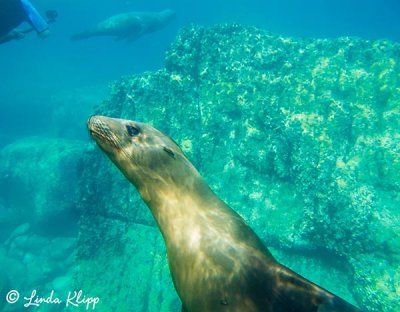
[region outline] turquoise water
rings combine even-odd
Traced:
[[[104,97],[108,83],[124,75],[162,68],[165,51],[176,34],[179,28],[195,23],[203,25],[225,22],[237,22],[261,27],[282,35],[307,36],[324,38],[342,36],[358,36],[369,39],[387,38],[396,41],[400,41],[398,13],[400,9],[397,1],[365,1],[361,4],[357,1],[260,1],[205,1],[192,3],[187,1],[96,1],[60,0],[56,1],[36,0],[35,4],[41,12],[48,9],[56,9],[59,13],[58,21],[51,26],[52,36],[44,41],[39,40],[32,33],[23,40],[1,46],[0,55],[2,81],[0,93],[0,101],[2,109],[0,128],[3,145],[14,137],[34,134],[51,133],[52,129],[49,120],[56,109],[65,102],[64,98],[74,92],[79,94],[86,93],[89,101],[89,107]],[[110,15],[133,10],[162,10],[168,7],[176,11],[178,18],[160,33],[143,37],[133,44],[128,44],[100,38],[81,42],[72,42],[68,39],[72,34],[85,28]],[[70,99],[78,103],[81,99]],[[73,103],[65,103],[74,106]]]
[[[96,311],[180,311],[180,305],[169,275],[162,239],[149,213],[134,190],[90,141],[85,127],[88,116],[97,113],[140,120],[154,124],[175,139],[218,194],[243,216],[283,263],[362,308],[377,311],[398,311],[400,292],[400,239],[398,197],[399,159],[398,122],[400,115],[399,75],[400,7],[397,1],[295,1],[216,1],[192,3],[188,1],[61,1],[32,0],[39,10],[56,9],[59,14],[57,22],[50,25],[51,37],[42,41],[31,32],[25,39],[0,45],[0,311],[24,311],[24,297],[52,298],[39,306],[38,311],[62,311],[65,305],[56,302],[81,289],[88,300],[100,298]],[[117,41],[111,38],[96,38],[74,42],[69,37],[111,15],[127,11],[160,11],[167,8],[174,10],[178,17],[160,31],[146,35],[133,42]],[[201,30],[180,33],[181,28],[194,24],[210,27],[218,23],[238,23],[278,34],[270,37],[253,29],[237,30],[218,28],[203,36]],[[22,297],[14,306],[5,301],[5,294],[16,289]],[[133,74],[139,75],[110,85],[114,81]],[[191,45],[187,49],[179,38],[186,38]],[[262,53],[249,56],[246,48]],[[362,38],[333,40],[345,36]],[[256,33],[262,38],[252,42]]]

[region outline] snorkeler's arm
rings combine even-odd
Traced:
[[[14,40],[18,40],[23,38],[24,37],[24,33],[16,30],[14,30],[1,37],[0,38],[0,44],[1,44]]]
[[[46,21],[38,12],[34,7],[29,1],[30,0],[20,0],[25,12],[26,16],[27,16],[27,20],[35,30],[39,35],[47,30],[48,30],[48,25]]]

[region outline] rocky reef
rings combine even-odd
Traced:
[[[9,144],[0,150],[0,293],[1,297],[0,306],[0,311],[19,311],[24,310],[22,297],[29,297],[34,289],[40,297],[47,298],[53,290],[57,296],[64,296],[73,289],[73,276],[78,228],[79,213],[76,209],[78,181],[79,173],[77,169],[87,147],[84,141],[39,137],[28,137]],[[11,290],[18,290],[21,295],[21,300],[16,304],[7,304],[5,300],[6,294]],[[60,311],[60,307],[56,305],[42,305],[39,311]]]
[[[172,137],[176,141],[219,196],[245,218],[281,262],[306,277],[366,310],[385,312],[400,310],[400,45],[387,41],[370,41],[353,38],[325,39],[302,39],[277,36],[260,29],[235,25],[221,25],[210,28],[193,26],[182,30],[166,55],[165,69],[124,78],[112,85],[110,98],[96,108],[96,114],[132,119],[150,123]],[[110,162],[93,146],[82,165],[79,208],[82,214],[77,254],[79,269],[75,277],[76,285],[88,289],[101,298],[102,311],[126,311],[126,306],[135,307],[135,311],[172,311],[180,305],[170,281],[162,239],[150,214],[135,191]]]

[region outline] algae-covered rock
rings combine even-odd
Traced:
[[[53,291],[54,293],[53,298],[66,298],[69,291],[74,290],[73,278],[75,269],[74,264],[76,238],[68,237],[50,238],[36,235],[29,231],[21,231],[17,228],[11,238],[5,243],[4,247],[0,244],[0,262],[1,268],[6,268],[6,274],[2,275],[0,270],[0,292],[1,296],[0,306],[5,302],[4,312],[8,311],[12,312],[24,310],[24,305],[28,299],[22,300],[31,296],[34,290],[40,298],[48,298]],[[20,300],[14,304],[9,304],[5,303],[6,293],[12,290],[17,290],[20,295]],[[43,311],[60,311],[60,306],[43,303],[38,310]]]
[[[300,39],[277,36],[255,28],[232,25],[222,25],[210,28],[190,27],[182,30],[166,55],[165,69],[124,78],[113,84],[110,97],[95,110],[97,114],[133,119],[149,123],[171,136],[182,148],[216,193],[245,218],[265,242],[276,250],[279,260],[309,278],[366,310],[387,312],[399,311],[400,220],[399,199],[400,179],[400,45],[387,41],[369,41],[352,38],[326,39]],[[92,150],[85,159],[81,191],[81,208],[85,213],[81,225],[78,261],[86,264],[77,279],[97,289],[104,297],[116,300],[107,308],[118,309],[116,294],[101,285],[112,282],[121,289],[117,298],[142,297],[147,291],[137,289],[136,284],[124,283],[128,278],[108,271],[111,262],[114,271],[121,263],[129,272],[139,259],[150,255],[149,246],[137,239],[143,231],[136,224],[152,227],[155,223],[133,188],[98,150]],[[136,311],[165,311],[165,298],[159,291],[152,308],[141,306]],[[140,278],[146,283],[155,283],[161,269],[151,272],[143,268]],[[99,284],[95,277],[105,270],[110,274]],[[166,293],[174,293],[171,284],[165,284]],[[131,247],[137,241],[144,251]],[[338,274],[330,275],[332,265]]]
[[[23,139],[10,144],[0,150],[0,186],[2,190],[2,195],[0,199],[0,268],[6,268],[8,277],[7,292],[13,289],[19,291],[21,298],[30,296],[33,290],[37,291],[39,297],[48,297],[53,290],[56,296],[64,297],[68,292],[73,290],[72,281],[79,214],[76,206],[79,171],[79,160],[84,155],[87,145],[81,141],[35,137]],[[24,301],[20,299],[17,304],[6,304],[3,311],[21,311]],[[61,307],[53,305],[42,305],[39,311],[59,311]],[[5,278],[0,273],[0,280]]]
[[[4,269],[5,268],[1,268],[0,271],[0,294],[1,298],[0,303],[0,311],[3,311],[3,308],[6,303],[6,300],[3,299],[5,298],[7,293],[11,290],[10,287],[10,283],[9,278]]]
[[[79,162],[85,152],[86,144],[81,141],[34,137],[22,139],[6,146],[0,152],[0,186],[4,195],[0,199],[0,205],[8,226],[22,224],[29,221],[36,232],[46,235],[69,235],[77,230],[77,221],[79,216],[76,205],[79,173]],[[5,229],[1,228],[0,233]],[[14,229],[10,227],[9,231]]]
[[[172,284],[165,255],[165,250],[161,236],[157,228],[133,223],[128,224],[119,220],[100,217],[102,222],[112,234],[103,231],[101,239],[96,241],[97,251],[94,255],[80,254],[78,253],[85,248],[81,245],[76,258],[80,259],[75,283],[76,287],[84,289],[93,296],[98,296],[101,300],[96,308],[102,311],[114,311],[119,312],[130,311],[133,306],[135,311],[179,311],[180,304]],[[93,244],[90,239],[96,235],[96,226],[89,231],[85,231],[85,237],[80,236],[85,245]],[[121,229],[118,238],[114,232],[116,227]],[[115,239],[121,240],[117,243]]]

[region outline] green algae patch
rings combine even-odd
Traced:
[[[395,311],[400,304],[398,270],[400,263],[399,194],[400,186],[400,135],[399,131],[400,103],[400,45],[389,41],[370,41],[354,38],[324,39],[305,39],[281,37],[259,29],[237,25],[221,25],[210,28],[193,26],[182,30],[166,54],[165,69],[124,78],[112,84],[110,97],[96,108],[96,114],[132,119],[149,123],[171,136],[182,148],[216,193],[243,217],[266,243],[278,251],[280,261],[318,283],[333,264],[339,274],[323,286],[367,310],[386,312]],[[81,207],[87,214],[81,225],[79,261],[88,261],[85,270],[92,270],[93,276],[105,268],[107,261],[95,249],[107,248],[107,237],[113,234],[119,245],[126,246],[135,236],[124,237],[113,225],[99,233],[90,224],[99,215],[120,220],[128,226],[133,223],[154,226],[151,216],[131,186],[100,153],[95,150],[88,153],[82,176]],[[159,295],[150,311],[169,311],[164,307],[175,305]],[[117,261],[128,263],[127,257],[141,257],[141,250],[134,255],[124,247]],[[118,295],[124,297],[134,293],[132,287],[126,286]],[[95,248],[89,244],[92,237],[97,238]],[[157,281],[147,276],[149,284]],[[97,283],[89,279],[86,285]],[[103,265],[95,266],[99,260]]]

